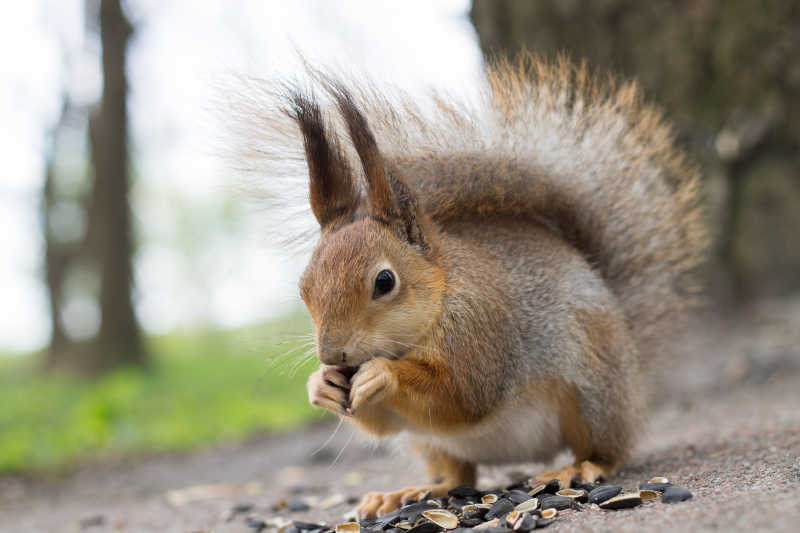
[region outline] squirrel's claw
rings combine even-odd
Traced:
[[[348,397],[348,391],[337,384],[341,381],[337,377],[337,373],[333,367],[323,366],[310,376],[307,383],[308,395],[310,403],[315,406],[323,408],[343,416],[353,416],[347,411]]]
[[[570,466],[566,466],[558,470],[551,470],[545,471],[534,477],[537,482],[545,483],[553,479],[558,479],[561,487],[566,488],[570,487],[572,480],[577,479],[585,483],[594,483],[597,479],[610,477],[612,471],[609,467],[596,463],[587,460]]]

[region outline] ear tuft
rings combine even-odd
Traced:
[[[289,108],[286,113],[297,122],[303,136],[305,153],[309,171],[309,198],[312,210],[322,229],[337,220],[350,217],[356,211],[359,200],[359,193],[352,177],[352,173],[346,158],[339,146],[337,139],[329,136],[319,104],[312,96],[298,91],[292,91],[289,96]]]

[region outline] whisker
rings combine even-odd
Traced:
[[[328,467],[330,470],[336,464],[341,456],[352,440],[355,433],[355,428],[353,428],[347,440],[339,452]]]
[[[316,449],[309,455],[313,457],[328,445],[333,439],[336,435],[343,424],[344,420],[340,417],[338,423],[329,437]]]

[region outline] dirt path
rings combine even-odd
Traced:
[[[608,512],[592,509],[562,517],[550,527],[550,531],[639,531],[647,528],[662,531],[800,531],[800,303],[769,306],[737,323],[720,323],[708,317],[686,342],[683,357],[663,373],[665,388],[652,407],[651,426],[627,467],[613,480],[630,488],[653,475],[664,475],[694,491],[694,500],[675,505],[651,504],[629,511]],[[302,431],[246,444],[176,457],[151,458],[137,463],[88,468],[60,480],[0,478],[0,531],[177,532],[203,531],[248,533],[245,516],[337,521],[352,505],[345,502],[323,510],[324,501],[333,495],[351,499],[369,490],[398,487],[421,480],[421,467],[404,453],[350,441],[350,428],[344,428],[314,456],[336,426],[325,422]],[[542,465],[519,465],[510,468],[482,470],[481,485],[505,484],[516,472],[535,473]],[[282,499],[296,499],[312,504],[315,508],[307,512],[271,511],[271,506]],[[234,504],[251,503],[254,510],[225,522],[226,515]]]

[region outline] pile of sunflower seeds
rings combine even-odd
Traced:
[[[574,484],[568,488],[562,488],[556,478],[547,483],[519,483],[502,490],[481,491],[469,486],[462,486],[451,490],[446,498],[432,498],[409,504],[398,510],[375,519],[346,522],[334,526],[296,521],[287,523],[279,529],[279,533],[439,533],[445,531],[449,533],[511,533],[524,533],[551,525],[561,513],[582,510],[583,506],[595,506],[605,510],[627,509],[658,500],[666,504],[689,500],[693,496],[687,488],[671,484],[667,478],[655,477],[640,485],[637,491],[625,493],[621,486],[608,484]],[[260,530],[256,523],[251,528]]]

